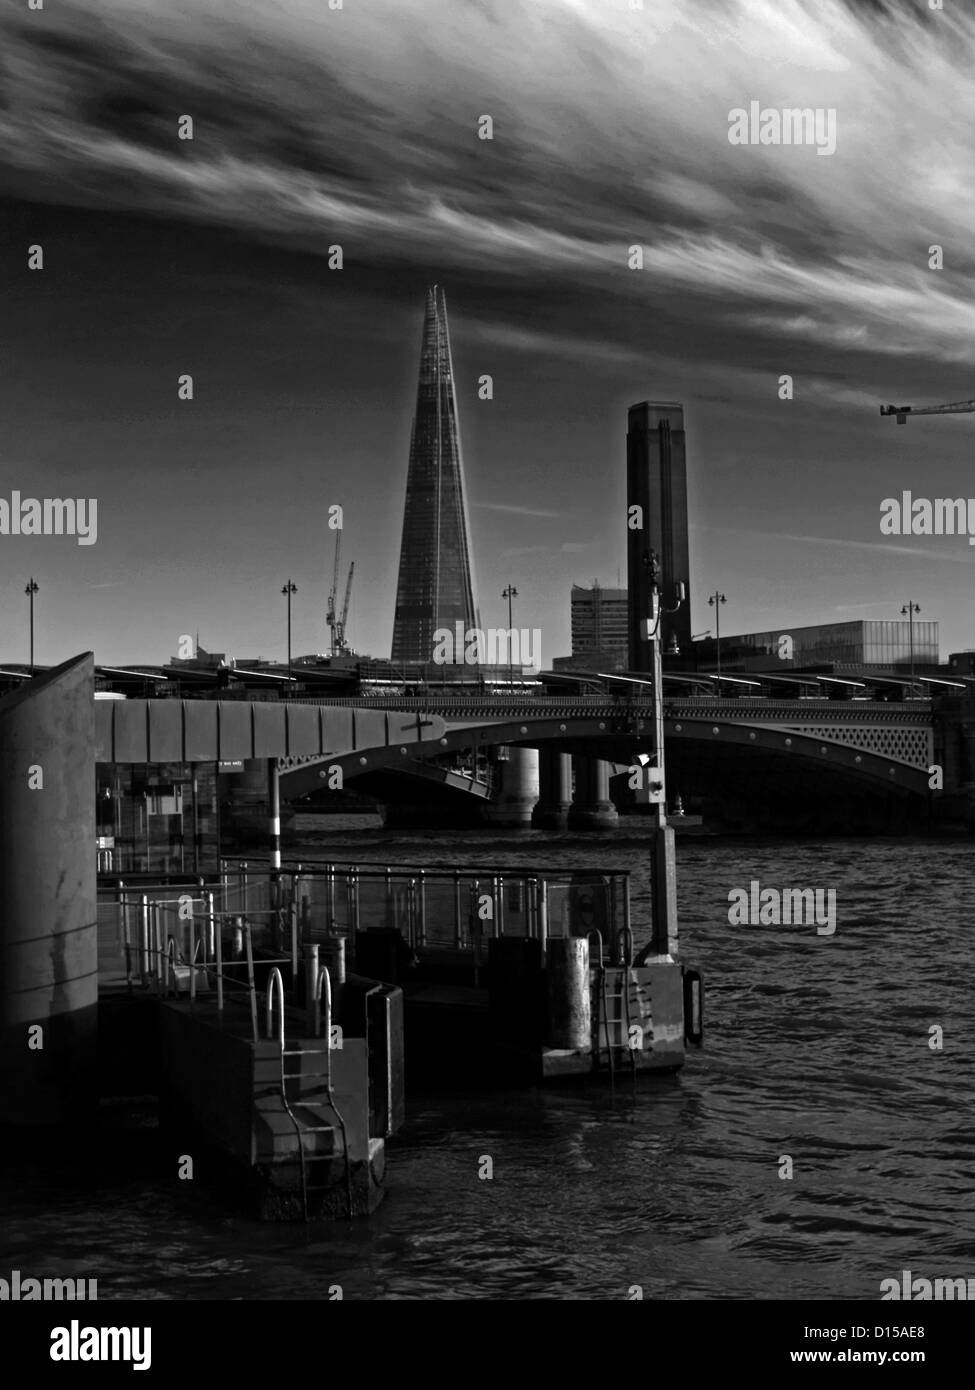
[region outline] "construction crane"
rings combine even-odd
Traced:
[[[909,406],[882,405],[879,412],[883,416],[895,416],[898,425],[903,425],[908,415],[920,415],[966,413],[975,412],[975,400],[967,400],[959,402],[918,408]]]
[[[338,643],[340,651],[347,652],[349,648],[346,638],[346,627],[354,569],[354,560],[350,565],[347,581],[341,617],[338,626]]]
[[[341,528],[336,533],[336,542],[332,584],[328,598],[326,622],[330,630],[331,640],[331,656],[345,653],[348,649],[345,637],[345,630],[348,612],[354,566],[354,562],[350,565],[341,616],[336,615],[340,569],[341,543]]]

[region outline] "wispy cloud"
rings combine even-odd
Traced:
[[[559,519],[567,517],[569,513],[542,509],[538,509],[516,504],[477,502],[473,504],[475,509],[536,518],[553,519]]]
[[[576,0],[379,0],[333,12],[319,0],[278,0],[272,7],[197,0],[189,14],[163,0],[73,0],[38,17],[6,9],[0,25],[7,102],[0,114],[0,153],[15,186],[32,196],[177,215],[235,227],[267,240],[319,249],[341,240],[351,256],[442,267],[542,287],[547,280],[602,299],[610,326],[623,309],[679,296],[687,332],[713,319],[716,300],[750,333],[852,353],[919,357],[948,364],[969,362],[975,321],[968,285],[975,265],[975,85],[975,11],[958,5],[930,13],[917,4],[790,0],[655,0],[640,10]],[[811,148],[728,144],[728,112],[755,99],[766,105],[836,108],[836,154],[820,159]],[[194,141],[176,140],[177,118],[194,114]],[[643,245],[644,271],[627,269],[627,247]],[[928,247],[944,245],[944,270],[928,270]],[[476,139],[481,114],[494,118],[494,140]],[[602,351],[629,355],[610,329]]]
[[[703,526],[692,525],[691,529],[702,534],[720,534],[762,539],[766,543],[782,540],[828,548],[903,555],[911,558],[968,564],[975,564],[975,553],[966,544],[962,544],[964,537],[945,537],[946,546],[942,549],[894,544],[884,540],[870,541],[847,538],[811,535],[756,529]]]

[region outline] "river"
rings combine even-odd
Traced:
[[[98,1296],[181,1299],[327,1298],[337,1284],[346,1299],[624,1299],[638,1285],[645,1299],[878,1299],[880,1282],[905,1270],[927,1277],[975,1277],[975,1030],[972,1001],[975,960],[975,846],[964,840],[900,839],[794,841],[678,837],[681,957],[704,972],[706,1040],[677,1077],[566,1087],[509,1094],[409,1095],[408,1126],[389,1144],[388,1195],[371,1220],[313,1228],[261,1225],[226,1207],[204,1183],[179,1183],[161,1167],[153,1130],[127,1130],[81,1162],[84,1181],[24,1153],[9,1156],[2,1184],[4,1220],[0,1269],[98,1278]],[[403,834],[382,831],[372,818],[322,818],[330,858],[631,869],[635,939],[644,940],[648,893],[646,834],[638,821],[601,835],[484,831]],[[766,886],[836,890],[836,928],[730,926],[729,891]],[[493,1159],[493,1178],[478,1178],[479,1158]]]

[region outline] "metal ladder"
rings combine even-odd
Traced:
[[[630,1032],[631,1020],[630,997],[632,983],[631,964],[633,946],[632,933],[628,927],[623,927],[616,937],[617,950],[622,968],[619,989],[608,989],[607,971],[604,963],[601,934],[596,930],[588,935],[595,934],[599,940],[599,1007],[596,1025],[596,1045],[594,1049],[594,1063],[598,1067],[602,1048],[600,1034],[605,1031],[606,1058],[611,1081],[615,1081],[617,1049],[625,1048],[629,1058],[631,1078],[636,1080],[636,1053],[630,1046]],[[613,1044],[612,1029],[621,1029],[618,1043]],[[619,1013],[610,1012],[613,1005],[619,1006]]]
[[[309,1196],[315,1192],[328,1190],[325,1185],[313,1186],[309,1184],[308,1165],[318,1162],[332,1162],[333,1153],[305,1153],[304,1136],[334,1133],[335,1124],[305,1124],[295,1112],[294,1106],[310,1110],[330,1111],[334,1115],[342,1139],[346,1197],[346,1214],[351,1219],[353,1211],[351,1165],[346,1127],[333,1096],[331,1080],[331,993],[329,972],[325,966],[320,969],[314,992],[314,1002],[319,1005],[324,997],[325,1048],[288,1047],[285,1038],[283,981],[279,967],[273,967],[268,980],[266,1030],[270,1039],[274,1000],[278,1003],[278,1040],[280,1044],[280,1093],[283,1106],[295,1129],[299,1162],[303,1221],[309,1221]],[[293,1102],[288,1098],[287,1081],[313,1078],[321,1080],[325,1096],[321,1101],[298,1097]],[[324,1066],[319,1070],[302,1070],[300,1061],[296,1071],[286,1071],[286,1059],[311,1056],[322,1059]],[[320,1008],[315,1011],[314,1037],[320,1037],[322,1015]]]

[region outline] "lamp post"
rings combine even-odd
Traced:
[[[913,692],[914,672],[915,668],[914,655],[914,645],[913,630],[914,614],[921,611],[919,605],[909,600],[906,605],[902,606],[901,613],[909,617],[909,641],[910,663],[910,676],[912,684],[912,694]]]
[[[502,598],[506,598],[508,602],[508,640],[509,662],[509,685],[513,683],[513,651],[514,641],[513,630],[512,601],[514,597],[518,597],[518,591],[509,583],[502,593]]]
[[[29,596],[29,655],[30,675],[34,676],[34,595],[39,591],[39,587],[32,576],[23,591]]]
[[[717,665],[718,695],[721,696],[721,663],[720,640],[720,606],[726,603],[726,596],[716,590],[708,599],[709,606],[715,607],[716,627],[716,643]]]
[[[297,592],[297,586],[289,579],[280,592],[287,597],[287,653],[288,675],[290,681],[292,671],[292,595]]]

